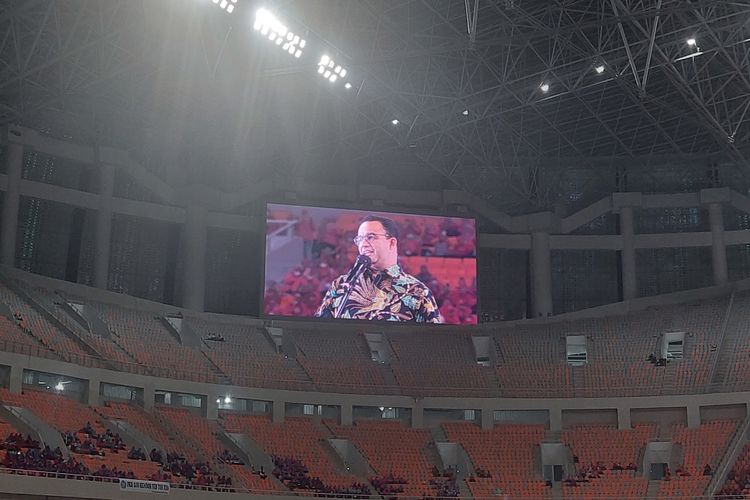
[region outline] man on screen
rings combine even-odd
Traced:
[[[362,219],[354,243],[357,247],[359,255],[367,256],[371,263],[352,284],[347,297],[345,283],[348,275],[341,275],[333,281],[315,315],[316,317],[442,323],[443,319],[431,291],[418,279],[404,272],[398,263],[398,247],[399,229],[394,221],[386,217],[371,215]]]

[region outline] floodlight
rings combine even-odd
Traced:
[[[217,5],[223,10],[229,14],[233,13],[237,5],[238,0],[212,0],[213,4]]]
[[[603,65],[598,65],[594,68],[597,74],[602,74],[605,70],[605,66]]]
[[[550,88],[549,84],[545,83],[542,83],[539,88],[543,93],[547,93],[548,92]]]
[[[464,116],[468,116],[469,115],[469,111],[468,109],[464,109],[462,112],[463,117]]]
[[[696,45],[696,43],[697,43],[695,38],[690,38],[686,40],[687,45],[691,46],[691,47]]]
[[[394,126],[399,124],[399,120],[397,119],[393,119],[391,122]]]
[[[226,397],[225,395],[224,402],[226,404],[230,404],[232,401],[230,396],[228,394]]]
[[[290,30],[269,11],[261,8],[256,11],[256,18],[253,26],[254,30],[259,31],[263,36],[267,36],[269,40],[279,47],[285,52],[297,58],[301,57],[302,53],[301,49],[305,47],[306,41]],[[229,0],[235,2],[237,0]]]
[[[318,73],[328,80],[330,83],[334,83],[346,76],[348,72],[343,66],[335,61],[327,54],[323,54],[318,63]],[[353,86],[348,82],[344,81],[344,88],[349,89]]]
[[[65,388],[63,383],[62,382],[58,382],[55,386],[55,390],[59,391],[63,391],[64,389]]]

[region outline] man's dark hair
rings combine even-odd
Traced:
[[[397,224],[391,219],[383,216],[373,215],[367,215],[360,220],[359,225],[365,222],[380,222],[388,235],[398,240],[399,238],[399,229]]]

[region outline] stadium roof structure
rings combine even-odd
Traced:
[[[587,182],[623,191],[621,165],[648,168],[666,158],[730,163],[739,175],[747,175],[750,95],[750,2],[701,0],[240,0],[231,16],[204,0],[1,0],[0,11],[0,124],[16,123],[80,142],[127,148],[145,166],[172,184],[205,183],[227,191],[275,175],[386,185],[395,180],[420,187],[464,189],[509,212],[553,207],[570,169],[584,169]],[[259,6],[270,9],[311,41],[300,60],[286,55],[252,31],[253,15]],[[335,86],[315,74],[315,62],[324,52],[347,66],[354,87]]]

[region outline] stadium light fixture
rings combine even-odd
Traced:
[[[464,116],[468,116],[469,115],[469,111],[468,109],[464,109],[461,114]]]
[[[595,70],[597,74],[602,74],[605,70],[605,66],[601,64],[598,65],[594,67],[594,71]]]
[[[542,83],[539,88],[543,93],[547,93],[549,91],[550,87],[548,83]]]
[[[687,45],[692,47],[696,46],[697,41],[696,40],[696,39],[691,37],[686,40]]]
[[[392,125],[396,126],[397,125],[400,123],[398,119],[394,119],[391,121]]]
[[[254,30],[259,32],[263,36],[290,55],[296,58],[300,58],[306,46],[307,41],[291,31],[268,10],[262,8],[257,10],[254,25]]]
[[[229,14],[233,13],[237,6],[238,0],[212,0],[213,4],[218,5],[221,9],[225,11]]]
[[[224,402],[226,404],[230,404],[232,401],[231,397],[228,394],[226,397],[225,395]]]
[[[55,386],[55,390],[59,391],[63,391],[65,388],[63,382],[59,381]]]
[[[318,63],[317,71],[323,78],[327,79],[330,83],[334,83],[340,80],[344,82],[344,88],[349,89],[352,87],[350,82],[346,81],[346,77],[348,74],[348,70],[337,63],[328,55],[324,53]]]

